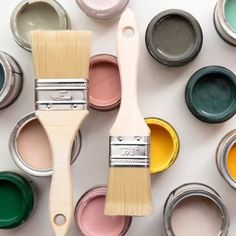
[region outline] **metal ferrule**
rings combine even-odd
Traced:
[[[228,234],[230,223],[230,219],[228,211],[223,202],[221,198],[215,190],[208,186],[203,184],[197,183],[189,183],[181,186],[172,191],[169,195],[166,201],[164,208],[164,213],[163,217],[165,230],[165,235],[168,236],[174,236],[176,235],[172,226],[172,216],[175,210],[181,202],[185,201],[188,198],[193,197],[197,197],[195,196],[206,198],[214,203],[219,210],[222,218],[222,221],[219,233],[216,235],[221,236],[227,236]]]
[[[110,138],[110,164],[109,162],[110,167],[141,167],[145,168],[149,167],[149,141],[150,137],[148,136],[113,136],[111,137]]]
[[[36,95],[36,109],[43,110],[84,110],[88,109],[87,80],[85,79],[38,79],[35,84],[36,88],[35,87]]]

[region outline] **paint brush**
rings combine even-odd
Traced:
[[[36,82],[36,115],[44,128],[49,139],[53,158],[53,173],[50,194],[49,207],[51,223],[53,227],[55,235],[60,236],[67,234],[72,219],[73,211],[73,203],[71,173],[71,169],[70,165],[72,145],[79,128],[84,119],[88,115],[87,104],[87,81],[89,68],[90,52],[90,43],[91,33],[80,31],[36,31],[31,33]]]
[[[118,59],[120,71],[122,92],[121,105],[116,121],[110,131],[110,162],[108,188],[106,199],[105,212],[106,215],[125,215],[142,216],[151,214],[152,208],[150,178],[149,161],[149,149],[150,131],[143,118],[139,109],[137,98],[137,79],[140,45],[138,29],[133,12],[127,9],[121,17],[118,27],[118,32],[117,36],[118,44]]]

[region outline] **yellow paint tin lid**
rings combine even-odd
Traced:
[[[150,148],[150,172],[153,173],[158,173],[163,171],[167,169],[174,163],[177,158],[179,152],[180,144],[178,135],[175,129],[167,122],[161,119],[153,117],[149,118],[145,118],[145,120],[151,131]]]

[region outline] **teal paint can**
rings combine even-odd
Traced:
[[[218,66],[209,66],[199,70],[195,73],[191,77],[187,84],[185,92],[185,97],[188,107],[194,116],[204,122],[211,123],[221,123],[228,120],[234,116],[236,112],[236,78],[235,74],[226,68]]]

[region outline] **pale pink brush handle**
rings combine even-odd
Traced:
[[[71,168],[71,151],[74,140],[80,126],[85,117],[89,114],[87,110],[81,111],[47,111],[49,112],[41,111],[36,111],[36,115],[43,126],[48,136],[51,148],[53,159],[53,172],[50,192],[49,207],[50,218],[53,229],[56,236],[63,236],[67,235],[72,220],[73,214],[73,196],[72,191]]]
[[[123,13],[119,22],[117,36],[118,61],[119,65],[121,80],[121,86],[122,90],[121,103],[120,109],[116,120],[110,132],[110,136],[149,136],[150,132],[149,128],[147,126],[139,109],[137,97],[137,87],[138,69],[140,50],[140,44],[139,33],[135,17],[133,13],[130,9],[125,9],[127,10]]]

